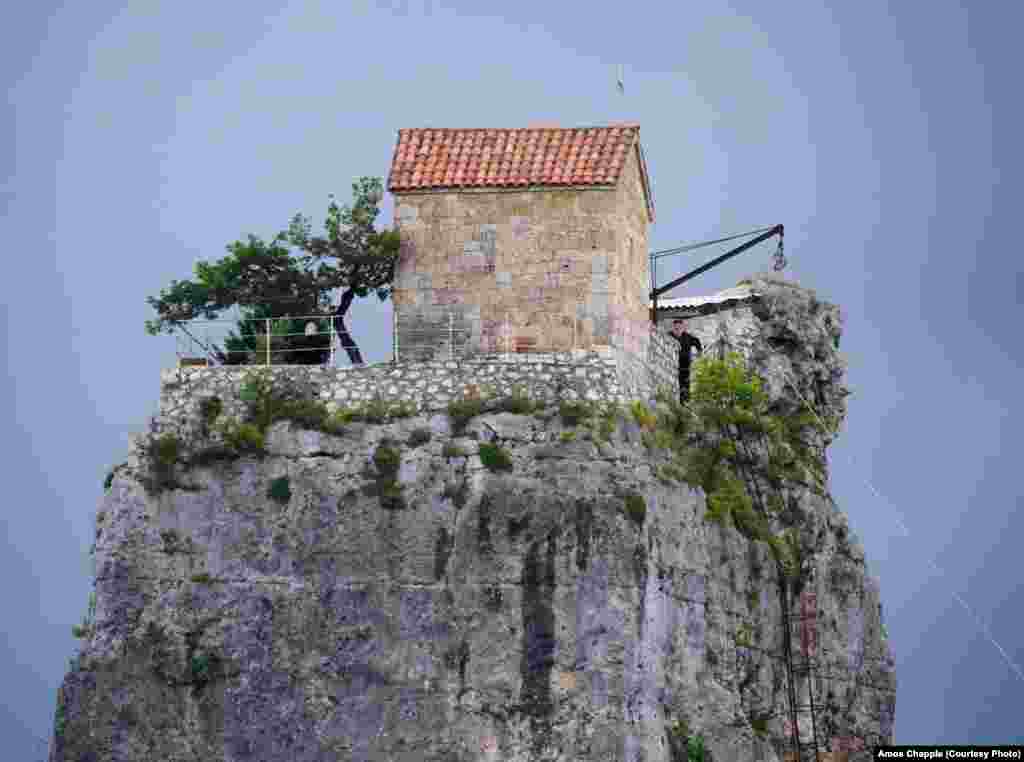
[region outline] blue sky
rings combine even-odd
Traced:
[[[866,547],[872,574],[880,578],[899,681],[895,731],[899,742],[1024,742],[1024,682],[955,598],[960,595],[1017,665],[1024,663],[1024,589],[1018,552],[1024,529],[1020,484],[1022,353],[1018,336],[1024,287],[1016,223],[1021,192],[1021,108],[1013,72],[1020,69],[1017,35],[1024,13],[1012,3],[728,3],[423,2],[389,3],[132,3],[128,8],[99,0],[60,7],[26,3],[6,13],[0,55],[9,98],[0,129],[0,210],[7,253],[1,310],[8,367],[2,385],[5,501],[0,516],[0,574],[7,583],[0,623],[0,734],[12,759],[31,759],[34,738],[50,734],[57,685],[76,646],[70,628],[84,613],[91,583],[88,553],[104,473],[126,453],[126,435],[156,410],[160,369],[173,363],[174,340],[144,336],[145,298],[248,232],[270,237],[297,211],[322,221],[329,192],[347,199],[356,176],[386,175],[398,128],[600,124],[625,119],[639,121],[659,216],[650,238],[655,249],[784,222],[790,275],[844,309],[852,396],[846,428],[831,452],[834,495]],[[391,306],[367,301],[352,307],[356,334],[371,361],[389,356]],[[686,285],[685,294],[715,291],[771,263],[766,245]],[[617,65],[624,67],[626,94],[615,90]]]

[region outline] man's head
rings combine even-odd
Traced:
[[[672,321],[672,326],[671,330],[674,335],[681,335],[685,330],[685,324],[684,320],[680,319],[676,319]]]

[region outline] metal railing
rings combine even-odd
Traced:
[[[565,353],[592,344],[593,331],[588,321],[569,313],[536,311],[504,313],[500,318],[480,321],[470,321],[460,311],[452,310],[431,321],[425,321],[421,318],[409,319],[405,324],[396,316],[394,331],[394,360],[429,359],[454,359],[479,355],[507,355],[537,353]]]
[[[398,310],[393,312],[391,362],[419,360],[449,360],[480,355],[508,355],[562,353],[609,344],[607,331],[590,318],[580,318],[581,311],[576,304],[559,311],[529,310],[506,313],[482,320],[468,317],[459,309],[431,312],[429,318],[421,314],[404,318]],[[347,358],[346,349],[356,347],[354,343],[346,346],[331,316],[321,315],[245,318],[187,321],[176,326],[176,352],[179,366],[321,364],[336,367],[340,358]],[[227,344],[229,335],[234,337],[232,350]],[[320,353],[316,359],[308,353]]]
[[[288,364],[288,356],[294,358],[297,353],[317,352],[324,356],[322,363],[334,366],[338,350],[343,348],[331,317],[322,315],[284,316],[277,318],[245,318],[206,320],[194,320],[179,324],[175,332],[177,357],[180,365],[257,364]],[[307,321],[302,331],[289,330],[296,322]],[[228,343],[232,338],[243,346],[230,349]],[[251,329],[247,332],[240,327],[250,325]],[[306,361],[299,364],[318,364]],[[316,337],[325,337],[319,342]]]

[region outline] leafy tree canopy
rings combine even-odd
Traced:
[[[378,178],[362,177],[353,184],[353,203],[342,207],[330,196],[324,236],[313,235],[311,220],[297,213],[286,229],[267,242],[254,234],[226,246],[228,255],[214,262],[200,261],[195,266],[195,278],[182,281],[175,280],[156,297],[146,298],[158,316],[146,322],[146,330],[151,336],[186,328],[187,320],[200,319],[212,320],[228,309],[238,307],[246,319],[323,315],[336,331],[353,364],[362,364],[362,357],[344,322],[352,300],[375,293],[382,302],[390,296],[399,248],[398,231],[375,229],[384,183]],[[275,356],[291,363],[323,362],[329,346],[328,332],[310,337],[302,334],[303,321],[285,321],[270,329]],[[265,322],[240,321],[241,336],[233,335],[225,342],[228,353],[215,346],[211,351],[224,362],[259,362],[259,347],[267,342]],[[339,304],[332,306],[332,293],[340,292]],[[311,350],[304,358],[298,350]]]

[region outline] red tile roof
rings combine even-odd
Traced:
[[[388,190],[398,192],[476,188],[519,188],[557,186],[612,186],[616,184],[630,151],[637,152],[650,219],[653,220],[653,206],[643,154],[639,141],[639,124],[581,128],[463,129],[416,128],[400,130],[389,177]]]

